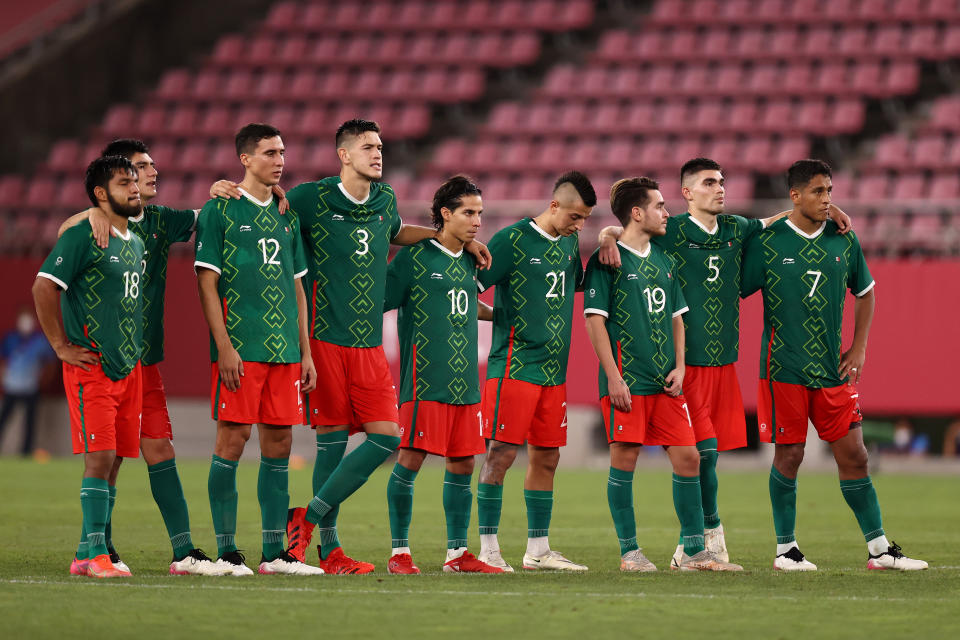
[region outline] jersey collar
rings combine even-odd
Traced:
[[[638,257],[643,258],[649,257],[651,250],[652,243],[649,243],[645,252],[639,251],[617,240],[617,244],[621,247],[629,251]]]
[[[145,214],[146,204],[141,208],[141,212],[138,216],[129,218],[129,222],[139,223],[143,221]]]
[[[558,241],[562,236],[552,236],[536,224],[534,220],[530,219],[530,224],[535,230],[545,238],[553,242]]]
[[[813,239],[817,237],[822,234],[826,226],[826,220],[813,234],[808,234],[803,231],[788,219],[785,219],[786,224],[798,234],[805,238],[809,239]]]
[[[713,229],[714,230],[710,230],[702,223],[691,214],[688,214],[690,221],[700,228],[702,231],[708,235],[715,235],[719,229],[719,225],[718,221]]]
[[[453,258],[459,258],[463,253],[463,247],[459,252],[455,253],[452,252],[447,248],[435,239],[431,238],[430,241],[432,243],[442,251],[448,255]]]
[[[117,227],[110,225],[115,235],[125,241],[129,241],[131,238],[131,231],[129,227],[127,229],[126,234],[121,233]]]
[[[346,189],[341,181],[337,184],[342,194],[351,202],[355,204],[362,205],[366,203],[369,199],[372,192],[372,183],[371,188],[366,198],[359,200],[352,196]]]
[[[272,194],[269,200],[262,202],[258,200],[245,190],[242,188],[238,188],[242,195],[244,195],[247,199],[261,207],[267,207],[272,203],[273,199]]]

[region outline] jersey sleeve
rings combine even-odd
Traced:
[[[387,270],[384,311],[396,309],[402,305],[406,298],[410,275],[409,249],[405,248],[398,252],[389,264]]]
[[[222,272],[222,263],[225,223],[224,218],[227,200],[218,197],[207,202],[201,211],[198,218],[195,248],[195,269],[204,268],[212,270],[219,274]]]
[[[741,275],[740,294],[744,299],[763,287],[764,282],[764,249],[759,234],[754,234],[744,245]]]
[[[294,279],[299,279],[306,275],[308,271],[308,265],[302,237],[300,232],[299,223],[299,219],[295,216],[291,216],[291,225],[293,232],[293,236],[292,240],[293,248]]]
[[[853,254],[848,271],[847,287],[856,297],[860,297],[866,294],[875,286],[875,282],[868,268],[860,243],[854,232],[850,231],[848,235],[852,244],[851,249]]]
[[[513,265],[513,247],[508,230],[505,229],[495,234],[487,245],[492,257],[492,265],[487,269],[478,271],[478,284],[481,291],[497,284],[508,277]]]
[[[755,235],[764,228],[763,220],[755,218],[748,218],[741,216],[735,215],[732,216],[738,227],[742,237],[746,241]]]
[[[580,255],[579,241],[576,243],[574,254],[576,262],[575,281],[576,285],[574,290],[579,291],[583,290],[585,273]]]
[[[594,314],[609,318],[610,313],[612,285],[614,274],[613,268],[600,263],[599,253],[595,252],[591,257],[586,268],[584,279],[584,315],[586,316]]]
[[[185,242],[189,241],[196,227],[199,213],[199,210],[188,209],[182,210],[163,208],[160,213],[167,217],[168,239],[168,243]]]
[[[51,252],[41,266],[37,276],[51,280],[64,290],[67,290],[72,281],[93,261],[92,248],[93,250],[91,226],[85,221],[80,224],[70,228],[59,238]]]

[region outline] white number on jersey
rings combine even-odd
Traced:
[[[369,238],[369,232],[364,229],[356,229],[358,240],[362,248],[357,250],[354,254],[363,256],[369,252],[369,246],[368,242]]]
[[[808,270],[805,275],[811,275],[815,276],[814,280],[807,298],[812,298],[815,292],[817,286],[822,275],[821,271]]]
[[[658,287],[653,288],[647,287],[643,292],[647,299],[649,313],[659,313],[663,311],[665,307],[666,297],[665,292],[662,288]]]
[[[139,295],[139,288],[140,274],[135,271],[125,271],[123,274],[125,288],[124,297],[127,297],[136,299]]]
[[[469,300],[467,292],[463,289],[451,289],[446,293],[451,299],[451,315],[466,315],[468,311]]]
[[[550,288],[546,295],[546,298],[552,298],[565,297],[565,272],[560,271],[556,272],[551,271],[546,274],[546,278],[550,281]]]
[[[272,238],[260,238],[257,243],[262,251],[264,264],[275,265],[280,265],[281,263],[276,259],[280,249],[279,241]],[[272,248],[272,252],[268,257],[268,245]]]
[[[720,259],[720,257],[716,255],[710,255],[708,261],[708,269],[710,270],[711,274],[706,281],[711,283],[716,281],[718,279],[720,272],[719,265],[718,267],[717,263]]]

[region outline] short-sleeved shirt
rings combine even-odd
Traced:
[[[630,388],[631,395],[650,395],[664,392],[667,374],[676,367],[673,318],[688,311],[672,259],[652,243],[645,254],[619,242],[622,265],[618,268],[601,264],[598,250],[590,257],[585,276],[584,313],[588,316],[594,314],[605,317],[612,351],[624,380]],[[601,399],[608,395],[608,379],[601,366],[599,372],[599,390]]]
[[[652,242],[666,252],[676,262],[676,270],[683,293],[690,309],[683,317],[686,337],[685,350],[686,364],[698,366],[723,366],[737,361],[739,346],[739,297],[743,246],[748,239],[763,228],[762,220],[731,215],[717,215],[715,232],[711,233],[688,213],[668,219],[666,235],[652,238]]]
[[[814,233],[809,236],[784,217],[752,238],[746,247],[742,286],[744,297],[762,288],[764,311],[764,327],[761,345],[760,378],[815,388],[839,386],[846,381],[837,374],[842,350],[841,332],[846,290],[859,297],[869,292],[875,283],[868,269],[859,241],[853,232],[841,236],[834,221],[827,221]]]
[[[529,217],[496,232],[488,246],[493,258],[491,268],[477,273],[482,290],[496,285],[492,343],[488,360],[487,377],[515,379],[544,386],[552,386],[565,383],[571,338],[574,295],[583,278],[583,268],[579,252],[578,235],[551,237]]]
[[[129,227],[144,243],[144,263],[142,283],[143,313],[143,351],[141,360],[144,365],[156,364],[164,359],[164,318],[165,290],[169,249],[171,244],[178,242],[188,242],[193,232],[197,217],[197,210],[178,210],[156,205],[147,205],[139,217],[129,219]]]
[[[208,201],[201,211],[197,226],[195,267],[213,270],[219,274],[218,289],[226,328],[232,343],[243,361],[270,363],[298,363],[301,359],[295,281],[306,273],[307,267],[296,216],[279,214],[275,199],[261,203],[243,191],[244,197],[238,199],[218,198]],[[211,335],[211,361],[217,361],[218,356],[215,343]]]
[[[42,265],[38,276],[50,279],[66,291],[61,297],[61,309],[66,336],[71,343],[99,353],[102,370],[111,380],[121,380],[131,372],[139,360],[142,352],[142,264],[144,244],[129,228],[123,235],[115,228],[106,249],[101,249],[94,240],[89,222],[84,221],[66,230]]]
[[[385,310],[399,308],[398,321],[401,355],[400,403],[416,400],[426,400],[458,405],[480,403],[479,373],[477,351],[477,268],[473,257],[461,249],[456,255],[433,238],[402,248],[388,266]]]
[[[402,226],[393,189],[388,184],[374,182],[366,199],[361,202],[352,197],[343,186],[339,177],[335,176],[299,185],[286,194],[292,209],[299,218],[305,246],[309,256],[308,299],[312,338],[347,347],[375,347],[382,344],[382,315],[389,246]]]

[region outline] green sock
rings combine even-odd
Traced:
[[[882,525],[882,520],[880,508],[876,492],[869,475],[863,478],[851,480],[841,480],[840,485],[843,496],[855,515],[865,538],[868,542],[873,539],[885,535]]]
[[[106,545],[109,553],[115,551],[112,541],[112,514],[116,500],[117,489],[115,485],[108,485],[109,499],[106,524],[104,530]]]
[[[399,447],[400,437],[378,434],[368,434],[367,439],[359,446],[342,460],[308,505],[306,519],[317,525],[323,517],[363,485],[373,471],[389,457]]]
[[[795,541],[796,503],[798,482],[796,478],[791,479],[784,476],[772,465],[769,480],[769,489],[776,536],[778,544],[786,544]]]
[[[237,516],[238,496],[236,485],[236,476],[238,461],[229,460],[213,455],[208,480],[208,489],[214,528],[216,536],[219,556],[237,549],[235,542]]]
[[[284,540],[289,504],[288,481],[288,458],[272,458],[261,456],[258,480],[258,499],[261,511],[262,533],[262,552],[266,561],[272,561],[284,553]]]
[[[621,555],[639,548],[636,535],[636,523],[633,502],[633,473],[610,467],[607,488],[608,503],[619,542]]]
[[[704,523],[700,481],[699,475],[687,477],[672,474],[673,484],[673,497],[675,510],[680,521],[682,542],[685,555],[692,556],[704,550]]]
[[[447,470],[444,475],[443,494],[443,505],[446,519],[447,537],[447,549],[455,549],[466,547],[472,501],[471,482],[472,474],[456,474]]]
[[[188,510],[183,490],[177,469],[175,457],[147,467],[152,495],[161,513],[173,550],[174,560],[181,560],[194,548],[191,535]]]
[[[412,516],[412,510],[414,490],[414,482],[418,472],[405,468],[398,461],[395,465],[388,481],[387,494],[391,535],[391,548],[409,547],[409,529]]]
[[[695,443],[700,454],[700,481],[704,518],[704,528],[717,528],[721,523],[718,508],[718,479],[716,470],[718,459],[718,442],[716,438],[711,438]]]
[[[105,534],[109,505],[109,487],[106,480],[97,478],[82,478],[80,497],[87,540],[88,557],[91,558],[108,553]]]
[[[313,471],[312,484],[313,495],[316,495],[343,458],[348,439],[348,431],[337,431],[328,433],[316,435],[317,452]],[[318,535],[321,548],[321,557],[325,559],[329,552],[340,546],[336,526],[339,509],[339,504],[332,509],[317,522]]]
[[[528,538],[548,537],[553,505],[553,491],[529,490],[524,489],[524,497],[527,511],[528,531]]]
[[[497,535],[502,507],[502,501],[503,485],[498,485],[483,483],[479,483],[477,495],[479,535]]]
[[[81,528],[81,535],[76,554],[76,558],[79,560],[89,559],[86,527],[85,521],[83,521]]]

